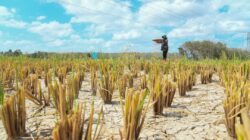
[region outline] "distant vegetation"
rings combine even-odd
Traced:
[[[233,48],[229,48],[224,44],[220,42],[204,41],[192,41],[188,42],[185,42],[179,49],[179,53],[189,58],[196,59],[204,59],[208,58],[213,59],[221,59],[219,58],[225,57],[229,59],[236,58],[234,57],[241,59],[249,59],[250,53],[250,52],[245,51],[247,50]]]
[[[168,58],[177,58],[186,57],[190,59],[198,60],[203,59],[219,59],[224,58],[231,59],[235,58],[242,59],[250,59],[250,52],[247,51],[242,49],[233,48],[229,48],[224,44],[220,42],[206,41],[188,41],[190,42],[185,42],[179,49],[179,53],[170,53],[168,54]],[[86,59],[90,57],[90,53],[89,52],[83,53],[78,52],[70,53],[62,53],[44,52],[40,52],[40,51],[33,53],[28,54],[24,54],[21,50],[9,50],[5,52],[0,52],[0,55],[9,56],[23,56],[31,58],[37,58],[48,59],[52,58],[61,59]],[[125,52],[123,53],[99,53],[99,58],[120,58],[128,56],[131,57],[129,58],[133,57],[136,59],[152,59],[150,58],[161,59],[162,57],[162,53],[153,52],[151,53],[126,52]]]
[[[39,51],[34,53],[24,54],[26,53],[21,52],[21,50],[16,50],[14,51],[10,50],[6,52],[0,52],[0,55],[5,56],[23,56],[31,58],[49,59],[53,58],[66,60],[71,59],[86,59],[90,57],[90,52],[83,53],[79,52],[58,53],[50,52],[43,52]],[[105,53],[99,52],[99,53],[98,57],[102,59],[103,58],[113,58],[113,59],[125,57],[132,57],[136,59],[151,59],[149,58],[161,59],[162,57],[162,53],[155,52],[149,53],[128,52],[118,53]],[[171,58],[175,58],[179,57],[179,54],[177,53],[170,53],[168,56]]]
[[[19,50],[12,51],[11,49],[5,52],[0,52],[1,55],[10,56],[19,56],[23,54],[21,50],[17,49]]]

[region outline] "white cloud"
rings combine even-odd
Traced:
[[[12,16],[13,12],[13,10],[9,10],[9,9],[3,6],[0,6],[0,17],[7,17]]]
[[[170,0],[167,1],[163,0],[155,0],[153,1],[144,1],[144,3],[140,9],[139,8],[138,16],[140,23],[153,26],[177,26],[181,24],[188,19],[201,16],[212,10],[211,8],[207,8],[207,5],[211,4],[210,3],[209,1],[204,1],[184,0]]]
[[[46,19],[46,16],[39,16],[35,19],[39,21]]]
[[[66,13],[72,17],[68,23],[61,23],[57,21],[43,22],[47,15],[37,17],[36,20],[30,23],[19,20],[15,18],[16,10],[0,6],[0,25],[15,28],[24,29],[32,33],[38,34],[42,37],[43,45],[55,48],[63,48],[70,51],[78,48],[87,52],[91,48],[97,50],[103,48],[104,51],[122,51],[125,49],[144,51],[151,51],[160,50],[159,47],[155,47],[151,40],[160,37],[167,32],[170,39],[171,49],[180,47],[178,45],[191,38],[196,40],[203,39],[214,39],[220,41],[215,35],[229,34],[232,36],[240,32],[244,32],[250,29],[250,23],[249,19],[250,13],[250,6],[248,3],[249,0],[243,0],[239,1],[231,0],[223,1],[225,0],[138,0],[142,3],[140,7],[134,6],[132,1],[106,0],[48,0],[46,1],[59,3],[64,8]],[[72,29],[74,24],[83,24],[81,31]],[[228,11],[223,13],[218,13],[219,9],[224,6],[229,7]],[[133,10],[130,8],[138,8]],[[227,38],[221,41],[229,39]]]
[[[3,45],[6,46],[16,46],[21,45],[19,46],[26,45],[30,45],[33,43],[31,41],[25,40],[7,40],[3,42]]]
[[[106,1],[94,0],[89,1],[85,0],[76,0],[72,1],[66,0],[59,0],[58,3],[62,5],[65,9],[67,13],[73,15],[71,19],[71,23],[90,23],[94,25],[90,27],[89,32],[93,31],[94,32],[90,35],[97,35],[96,29],[97,30],[101,32],[107,32],[112,33],[118,31],[121,27],[122,29],[127,28],[133,24],[135,24],[133,22],[134,16],[131,10],[128,2],[112,0],[104,0]]]
[[[21,40],[9,39],[4,39],[6,40],[1,39],[0,43],[1,49],[1,51],[8,51],[10,49],[15,50],[19,49],[23,51],[24,52],[34,52],[38,50],[45,50],[41,44],[39,44],[36,42],[29,40],[25,40],[19,39]]]
[[[25,22],[16,20],[13,18],[15,13],[16,12],[14,8],[9,9],[5,7],[1,6],[0,7],[0,25],[2,25],[8,27],[16,28],[20,29],[25,27],[26,25],[26,23]]]
[[[102,35],[108,32],[109,31],[110,33],[110,30],[108,26],[106,25],[101,25],[93,24],[91,25],[85,29],[85,31],[90,37],[94,37]]]
[[[210,22],[210,24],[206,24],[207,20],[203,20],[205,19],[202,17],[191,20],[188,20],[185,24],[181,25],[180,26],[175,28],[169,33],[169,37],[174,39],[178,38],[193,37],[200,37],[208,35],[213,32],[214,32],[215,23],[214,22]]]
[[[5,16],[4,18],[0,17],[0,24],[9,27],[26,29],[27,31],[40,35],[42,38],[42,40],[38,42],[34,41],[44,47],[41,47],[34,44],[32,43],[35,43],[30,41],[24,40],[18,40],[6,39],[1,41],[2,50],[6,50],[11,48],[14,49],[21,49],[25,51],[27,50],[30,52],[37,50],[44,50],[48,49],[48,46],[50,49],[46,51],[56,50],[61,51],[88,51],[89,47],[95,48],[96,46],[100,46],[100,47],[105,43],[104,39],[100,38],[94,38],[92,37],[88,38],[88,37],[84,39],[82,36],[77,35],[71,26],[71,23],[61,23],[57,21],[46,22],[42,22],[39,20],[42,20],[47,17],[45,17],[41,16],[36,18],[38,19],[37,20],[30,23],[26,22],[19,21],[15,19],[14,14],[15,11],[7,9],[8,8],[2,8],[1,11],[5,11],[4,15],[3,12],[1,14]],[[98,30],[100,29],[100,27],[104,30],[105,26],[102,26],[104,27],[98,26],[99,27],[95,29]],[[30,49],[27,48],[30,47]]]
[[[45,39],[49,40],[57,38],[67,37],[71,35],[73,32],[73,30],[70,24],[64,23],[60,23],[56,21],[54,21],[47,23],[37,22],[33,22],[29,25],[30,27],[28,29],[30,32],[35,33],[40,35]]]
[[[15,8],[11,8],[10,10],[13,14],[17,12],[16,11]]]
[[[207,5],[208,10],[209,8],[215,9],[211,12],[206,13],[202,16],[187,19],[185,23],[173,29],[169,34],[171,37],[180,38],[192,37],[199,38],[204,38],[204,36],[209,36],[218,34],[223,35],[231,35],[236,34],[239,32],[245,32],[249,30],[250,20],[246,19],[246,15],[250,16],[250,11],[245,9],[250,8],[246,3],[248,2],[242,2],[241,0],[240,4],[237,2],[230,0],[226,1],[217,0],[219,1],[213,0],[212,2],[211,0],[211,5]],[[219,13],[219,9],[226,5],[229,7],[229,11],[225,13]],[[240,16],[243,15],[245,16]]]
[[[167,0],[169,1],[161,0],[157,0],[151,1],[147,0],[142,1],[142,5],[137,12],[132,12],[131,8],[131,3],[123,3],[119,1],[109,0],[111,1],[93,1],[77,0],[73,1],[61,0],[59,2],[65,9],[67,13],[73,15],[70,23],[92,23],[89,27],[85,28],[86,34],[89,37],[101,37],[107,35],[112,35],[112,40],[107,40],[104,46],[108,47],[115,46],[143,46],[142,44],[152,45],[151,40],[159,37],[165,33],[157,27],[169,27],[174,29],[169,34],[171,39],[177,38],[184,38],[189,36],[202,37],[209,35],[215,31],[215,27],[219,27],[219,23],[213,23],[208,26],[204,17],[212,17],[207,15],[214,15],[217,13],[217,9],[221,6],[221,3],[212,1],[199,0]],[[202,19],[201,23],[198,19]]]
[[[70,38],[64,39],[57,39],[49,41],[46,41],[46,43],[49,47],[64,48],[64,50],[75,51],[75,52],[80,51],[89,51],[87,50],[91,47],[101,46],[100,47],[106,42],[104,40],[100,38],[96,38],[84,39],[76,35],[72,35]]]
[[[3,26],[15,28],[22,29],[26,27],[27,23],[23,22],[24,21],[20,21],[13,19],[1,19],[0,17],[0,25],[5,25]]]
[[[234,20],[226,20],[224,21],[219,21],[219,26],[220,26],[222,30],[227,31],[237,31],[235,32],[240,31],[245,31],[249,29],[249,28],[246,23],[247,22]]]
[[[67,41],[68,44],[76,44],[81,46],[96,45],[100,45],[104,43],[105,41],[104,39],[100,38],[84,38],[84,39],[77,35],[71,35],[71,36]]]
[[[65,44],[65,40],[61,39],[56,39],[58,40],[48,41],[47,44],[48,46],[55,47],[64,46]]]
[[[112,23],[110,22],[117,23],[115,22],[122,24],[123,22],[126,23],[126,20],[129,20],[132,13],[131,12],[128,5],[123,2],[118,2],[114,0],[105,1],[93,0],[89,1],[83,0],[77,0],[73,1],[65,0],[59,0],[59,3],[63,5],[66,10],[68,14],[73,14],[74,16],[71,21],[74,22],[83,22],[102,23]]]
[[[113,39],[116,40],[124,40],[133,39],[137,38],[141,36],[140,32],[133,30],[126,32],[115,33],[113,36]]]

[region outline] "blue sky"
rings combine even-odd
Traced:
[[[177,52],[178,48],[186,41],[199,40],[211,40],[225,42],[229,47],[242,48],[246,47],[246,32],[250,31],[250,5],[248,0],[234,1],[236,0],[24,0],[0,0],[0,51],[20,49],[28,53],[38,51],[63,52],[87,52],[91,51],[114,52],[134,51],[139,52],[160,52],[160,46],[150,41],[156,38],[160,38],[163,34],[167,34],[169,38],[170,52]]]

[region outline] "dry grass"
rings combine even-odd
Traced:
[[[250,121],[249,108],[246,108],[241,111],[242,123],[238,122],[237,121],[235,128],[236,126],[236,130],[237,138],[239,140],[249,140],[250,138]]]
[[[147,85],[148,83],[146,75],[145,74],[141,76],[143,77],[140,79],[140,89],[147,89],[148,88]]]
[[[42,91],[41,85],[41,81],[39,80],[37,75],[35,74],[33,74],[29,76],[24,80],[23,85],[26,93],[26,97],[33,102],[38,105],[43,106],[41,105],[45,106],[48,106],[50,103],[50,99],[49,95],[45,95]]]
[[[179,73],[177,77],[178,89],[180,97],[181,96],[186,96],[186,93],[188,89],[188,85],[187,87],[188,83],[188,81],[187,77],[185,73]]]
[[[52,70],[48,70],[50,71],[46,72],[44,80],[45,80],[45,86],[48,87],[48,86],[52,81]]]
[[[246,102],[247,103],[249,89],[249,83],[247,83],[243,80],[240,79],[244,79],[243,77],[236,73],[237,74],[233,74],[233,76],[229,78],[228,77],[223,79],[223,84],[225,87],[226,98],[224,102],[224,107],[226,122],[227,131],[231,137],[236,138],[236,135],[235,126],[237,118],[239,117],[240,121],[242,119],[240,115],[239,114],[240,110],[245,107]]]
[[[134,79],[132,74],[129,74],[127,75],[128,79],[128,86],[129,88],[133,88],[134,84]]]
[[[11,66],[7,66],[2,74],[2,81],[4,85],[5,88],[9,89],[13,89],[14,84],[15,80],[15,71],[12,67],[11,69]]]
[[[120,133],[121,139],[128,140],[138,140],[143,127],[144,121],[145,121],[146,113],[147,112],[149,108],[149,104],[145,106],[144,105],[147,94],[147,91],[145,90],[140,91],[136,91],[133,89],[128,89],[126,94],[125,103],[126,104],[122,105],[124,127],[120,130]]]
[[[97,67],[95,66],[91,66],[90,72],[91,76],[90,74],[91,78],[91,83],[92,95],[94,95],[95,97],[97,90],[97,80],[98,82],[97,73]]]
[[[152,98],[153,104],[154,102],[153,108],[154,114],[157,115],[162,115],[165,101],[164,101],[165,99],[163,93],[162,78],[159,76],[154,76],[153,80],[150,86],[150,93]]]
[[[162,89],[164,101],[165,101],[164,106],[167,107],[171,107],[171,105],[173,101],[175,95],[176,89],[176,84],[171,82],[168,82],[170,81],[166,78],[164,82],[163,83],[163,89]]]
[[[201,74],[201,83],[204,84],[211,83],[212,81],[212,77],[214,72],[212,68],[202,68],[200,72]]]
[[[69,114],[72,109],[74,104],[75,96],[76,98],[75,93],[74,93],[69,90],[66,93],[66,86],[62,84],[57,84],[59,83],[55,81],[54,84],[55,85],[49,84],[49,88],[48,86],[49,93],[52,97],[54,105],[61,117],[64,113]]]
[[[1,116],[3,124],[9,140],[15,139],[16,138],[20,136],[24,136],[26,132],[26,117],[25,98],[25,92],[24,88],[18,90],[17,94],[6,99],[6,100],[1,108]]]
[[[110,70],[108,65],[106,65],[102,64],[101,67],[101,78],[99,82],[98,90],[105,104],[107,104],[108,102],[108,104],[112,102],[112,98],[115,87],[116,77],[116,73],[114,71]]]
[[[83,138],[86,140],[97,140],[99,137],[103,124],[102,109],[101,111],[98,115],[98,121],[96,125],[96,129],[95,130],[93,129],[94,119],[94,105],[92,105],[90,115],[88,119],[88,123],[86,131],[84,131],[84,129],[85,123],[84,125],[85,117],[85,107],[83,110],[82,105],[78,105],[69,115],[65,114],[61,118],[54,128],[53,131],[53,139],[56,140],[82,140]],[[84,112],[81,111],[84,110]]]
[[[60,82],[61,83],[63,84],[65,81],[67,74],[67,67],[63,67],[59,68],[56,74],[57,75]]]
[[[2,88],[0,85],[0,94],[4,91],[14,91],[21,87],[23,88],[17,91],[17,94],[6,99],[1,110],[2,120],[9,139],[13,139],[19,136],[25,135],[25,118],[24,97],[30,100],[37,105],[53,105],[56,109],[60,117],[53,131],[53,135],[54,139],[70,140],[81,139],[97,139],[101,131],[102,111],[98,116],[98,123],[96,124],[94,120],[94,109],[91,107],[89,118],[85,119],[85,106],[74,106],[83,82],[85,71],[90,72],[92,95],[96,96],[97,90],[105,103],[111,103],[113,95],[118,88],[118,90],[122,100],[125,99],[125,104],[121,100],[124,121],[124,127],[120,130],[122,139],[132,140],[139,139],[147,111],[152,104],[155,115],[162,115],[164,107],[170,107],[174,99],[177,88],[180,96],[185,96],[187,92],[191,90],[196,83],[197,74],[201,75],[201,83],[206,84],[212,81],[213,74],[218,72],[221,81],[221,85],[225,87],[226,98],[224,102],[225,118],[227,130],[230,136],[240,139],[249,139],[249,110],[245,109],[248,98],[250,84],[249,83],[250,63],[233,61],[233,64],[229,61],[224,62],[204,60],[199,62],[186,60],[178,60],[173,63],[170,61],[165,62],[159,61],[153,59],[148,61],[142,60],[122,60],[116,61],[115,59],[101,60],[89,60],[82,62],[82,60],[72,60],[64,62],[57,60],[50,62],[46,60],[39,60],[29,61],[27,59],[15,61],[11,60],[3,60],[0,64],[0,80],[2,80]],[[45,80],[45,85],[48,89],[48,94],[46,94],[46,90],[42,90],[41,81]],[[150,91],[149,104],[144,105],[148,90]],[[93,130],[97,124],[100,124],[98,130]],[[140,84],[135,83],[139,78]],[[140,90],[135,92],[134,88]]]
[[[125,96],[127,85],[127,75],[123,75],[119,78],[121,79],[118,79],[118,87],[119,93],[122,98],[125,98]]]

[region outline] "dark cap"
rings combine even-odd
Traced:
[[[162,36],[163,39],[167,39],[167,36],[165,35]]]

